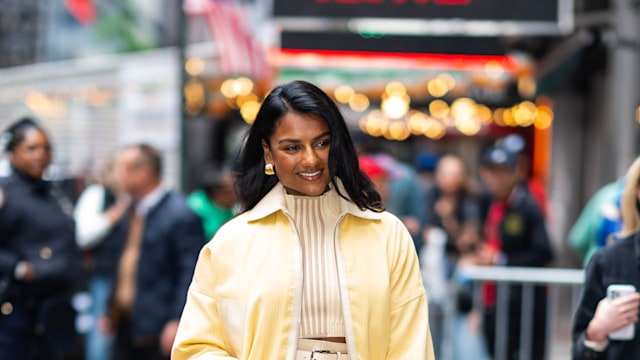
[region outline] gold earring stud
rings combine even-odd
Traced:
[[[274,168],[273,164],[267,163],[265,166],[264,172],[265,174],[270,176],[275,174]]]

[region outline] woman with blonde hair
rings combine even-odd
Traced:
[[[639,156],[629,168],[625,177],[625,187],[621,201],[623,225],[619,240],[595,253],[586,269],[586,277],[581,298],[574,317],[573,332],[573,359],[640,359],[640,338],[638,320],[638,310],[640,306],[640,295],[637,291],[614,299],[607,297],[608,287],[612,285],[630,285],[640,290],[640,273],[637,269],[640,265],[640,188],[640,158]],[[611,334],[628,326],[632,328],[634,336],[622,339]]]
[[[640,207],[638,183],[640,182],[640,157],[638,157],[629,168],[625,176],[626,183],[624,189],[621,200],[621,207],[623,223],[621,235],[626,236],[631,234],[640,230]]]

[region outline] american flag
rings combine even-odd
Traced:
[[[254,36],[248,25],[249,20],[243,7],[234,0],[184,0],[184,11],[189,15],[196,16],[201,15],[205,16],[212,39],[216,45],[218,52],[219,73],[226,76],[237,75],[245,75],[260,79],[267,77],[270,71],[265,52],[261,45]]]

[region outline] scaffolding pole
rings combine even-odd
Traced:
[[[636,155],[636,135],[638,131],[638,125],[635,120],[635,113],[640,101],[640,28],[638,24],[638,11],[632,0],[612,0],[614,20],[612,24],[616,39],[611,51],[610,72],[611,85],[610,90],[611,119],[607,119],[613,126],[613,138],[611,142],[613,150],[614,159],[611,159],[615,165],[614,171],[619,176],[624,174]]]

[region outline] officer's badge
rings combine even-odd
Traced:
[[[506,234],[513,236],[518,236],[523,234],[524,228],[524,222],[522,216],[515,214],[511,214],[506,218],[504,223],[504,227]]]
[[[3,188],[1,186],[0,189],[0,209],[3,208],[7,200],[7,195]]]

